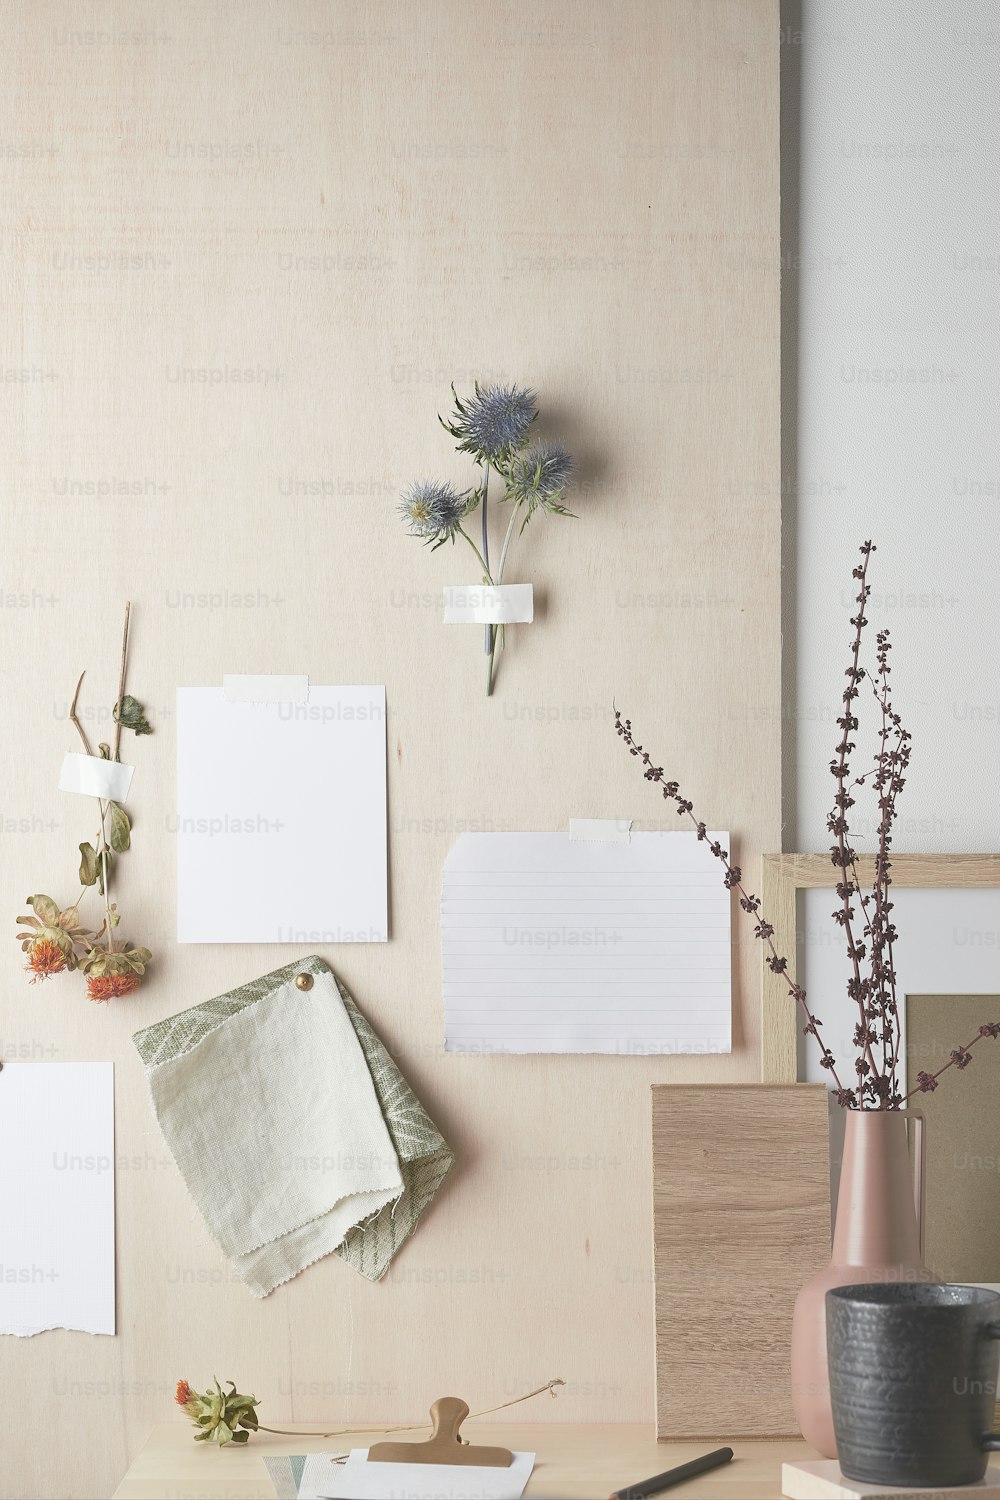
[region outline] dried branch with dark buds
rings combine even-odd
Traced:
[[[904,1098],[899,1085],[901,1027],[893,952],[898,933],[892,919],[892,842],[898,795],[905,785],[912,740],[893,707],[889,683],[891,642],[888,629],[876,635],[876,667],[873,676],[860,664],[870,589],[867,579],[874,543],[866,541],[852,576],[858,583],[854,629],[841,717],[836,720],[841,734],[829,767],[838,787],[826,826],[835,839],[829,854],[839,873],[835,890],[839,902],[832,915],[844,932],[850,968],[846,992],[859,1011],[853,1039],[857,1051],[854,1089],[841,1084],[833,1056],[820,1034],[821,1023],[808,1006],[805,990],[790,976],[787,959],[774,947],[774,928],[761,911],[759,899],[745,891],[741,872],[717,840],[708,840],[706,825],[695,817],[692,803],[682,796],[677,782],[664,780],[664,773],[632,735],[631,722],[615,712],[615,728],[633,756],[641,759],[646,779],[659,785],[664,799],[675,802],[678,815],[687,817],[725,869],[724,885],[738,894],[741,909],[754,920],[754,934],[768,948],[767,965],[782,978],[806,1020],[802,1031],[813,1038],[820,1051],[820,1065],[830,1073],[838,1103],[848,1108],[898,1109],[917,1093],[933,1091],[941,1074],[951,1067],[962,1070],[972,1062],[971,1048],[985,1037],[1000,1037],[1000,1022],[985,1023],[969,1043],[952,1051],[948,1062],[934,1074],[919,1072],[916,1085]],[[879,814],[874,886],[870,895],[862,889],[857,867],[857,853],[851,844],[850,811],[856,800],[851,793],[870,782],[877,796]],[[856,706],[865,679],[871,684],[880,719],[877,749],[871,769],[851,780],[851,757],[857,745],[852,738],[860,726]]]

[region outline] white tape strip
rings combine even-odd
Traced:
[[[58,781],[60,790],[122,803],[126,801],[134,771],[131,765],[73,752],[66,752]]]
[[[308,701],[309,685],[308,675],[246,675],[224,674],[223,685],[226,700],[230,702],[257,703],[304,703]]]
[[[496,624],[530,623],[533,619],[533,586],[529,584],[511,584],[491,587],[484,585],[444,586],[444,624]]]
[[[629,844],[631,820],[576,819],[572,818],[569,821],[569,838],[573,841],[586,841],[608,843]]]

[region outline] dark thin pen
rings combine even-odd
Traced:
[[[733,1449],[724,1447],[645,1480],[626,1487],[612,1494],[609,1500],[644,1500],[686,1480],[725,1464],[733,1459]]]

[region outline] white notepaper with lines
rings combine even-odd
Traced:
[[[452,847],[444,867],[442,903],[443,976],[446,1051],[466,1053],[607,1053],[642,1056],[679,1053],[723,1053],[731,1051],[731,902],[719,863],[694,833],[633,833],[627,843],[573,842],[563,833],[463,834]],[[727,833],[709,833],[728,847]]]

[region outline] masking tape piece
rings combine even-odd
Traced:
[[[59,780],[59,790],[121,803],[126,801],[135,767],[124,763],[67,751],[64,757]]]
[[[495,586],[478,585],[444,586],[444,624],[499,624],[530,623],[533,619],[533,586],[529,584],[511,584]]]
[[[608,843],[629,844],[631,820],[580,819],[570,818],[569,823],[569,838],[573,841],[586,841]]]
[[[269,674],[253,675],[224,674],[223,684],[226,701],[261,704],[274,703],[304,703],[308,701],[309,685],[308,675],[275,675]]]

